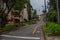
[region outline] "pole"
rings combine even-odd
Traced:
[[[59,23],[59,11],[58,0],[55,0],[56,2],[57,13],[58,19],[57,18],[58,21],[58,25]]]

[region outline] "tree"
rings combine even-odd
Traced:
[[[57,15],[56,14],[56,10],[54,10],[53,8],[49,10],[49,13],[47,19],[48,17],[49,21],[56,22],[57,21],[56,17]]]
[[[2,23],[4,27],[7,22],[7,16],[11,10],[16,8],[17,10],[21,11],[22,10],[24,5],[27,1],[27,0],[0,0],[1,1],[2,1],[2,2],[1,6],[2,5],[6,4],[5,10],[4,7],[2,9],[0,6],[1,10],[0,8],[0,13],[2,13],[3,22],[2,20]],[[8,11],[5,13],[5,12],[7,8]]]
[[[57,21],[60,21],[59,15],[60,15],[58,12],[57,5],[57,4],[56,0],[50,0],[50,7],[54,9],[56,12],[55,11],[56,15],[55,19],[59,18],[58,19]],[[58,0],[58,6],[60,12],[60,0]]]
[[[35,11],[34,9],[33,18],[38,20],[38,17],[36,9]]]

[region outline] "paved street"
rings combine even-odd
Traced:
[[[40,26],[42,25],[42,21],[39,22],[39,23],[31,25],[24,27],[17,29],[19,30],[13,31],[12,31],[8,33],[1,35],[0,40],[40,40]]]

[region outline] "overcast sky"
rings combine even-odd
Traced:
[[[30,2],[33,7],[33,9],[36,9],[37,10],[37,14],[40,15],[42,14],[43,7],[41,6],[44,6],[44,0],[30,0]],[[46,0],[46,1],[47,1],[48,0]]]

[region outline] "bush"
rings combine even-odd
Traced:
[[[52,22],[48,22],[48,26],[47,28],[45,23],[43,26],[43,30],[44,30],[46,35],[60,35],[60,25]]]
[[[56,10],[52,8],[52,9],[49,10],[49,13],[47,19],[48,17],[49,21],[57,22],[55,21],[57,21],[56,17],[57,15],[56,14]]]
[[[10,25],[6,26],[4,28],[0,28],[0,29],[4,31],[8,31],[13,29],[16,28],[16,25]]]

